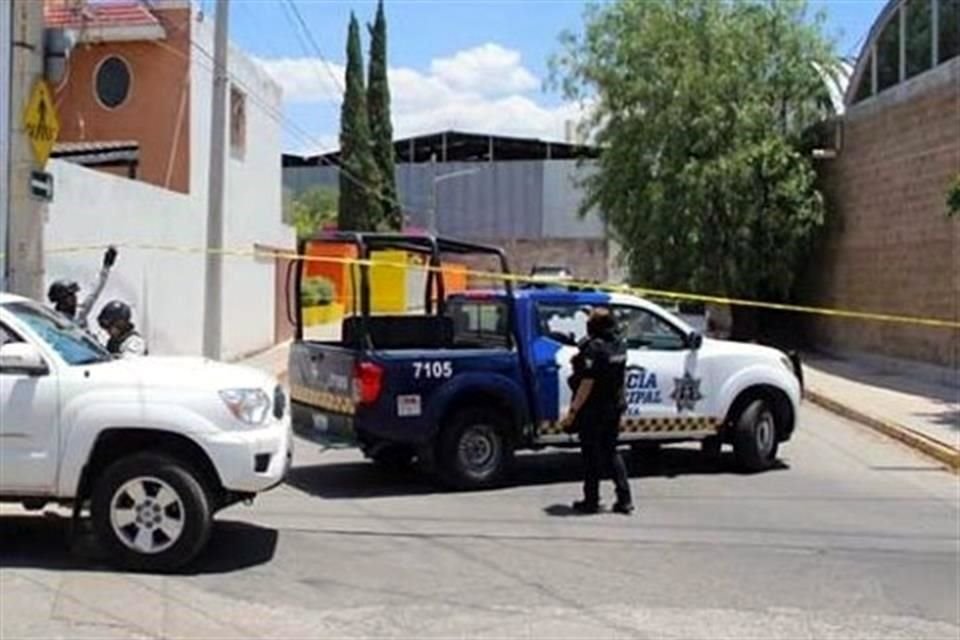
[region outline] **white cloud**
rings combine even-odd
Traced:
[[[579,109],[577,105],[544,106],[525,96],[514,95],[496,99],[480,100],[458,100],[436,105],[433,109],[402,111],[394,114],[394,124],[398,137],[403,137],[449,129],[556,140],[563,139],[565,120],[578,119]]]
[[[342,92],[342,85],[344,74],[344,66],[335,64],[326,63],[318,58],[287,58],[271,59],[255,58],[256,62],[260,65],[281,85],[285,102],[339,102]]]
[[[495,43],[487,43],[480,46],[458,52],[451,57],[434,59],[431,63],[430,68],[432,74],[456,90],[467,91],[488,95],[500,95],[531,90],[539,87],[539,82],[521,63],[521,57],[519,52],[505,48]]]
[[[564,121],[579,119],[581,111],[578,105],[568,104],[549,106],[537,102],[535,91],[541,83],[522,64],[521,54],[492,42],[431,61],[429,73],[403,67],[389,69],[394,130],[397,138],[449,129],[559,140],[564,138]],[[342,93],[344,66],[312,58],[258,59],[258,61],[283,88],[285,103],[324,103],[339,105]],[[328,140],[336,140],[337,122],[325,122],[320,136]]]

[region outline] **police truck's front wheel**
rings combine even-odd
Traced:
[[[513,446],[508,434],[506,421],[498,413],[484,409],[468,409],[456,414],[441,434],[437,459],[441,480],[448,486],[458,489],[480,489],[495,486],[503,481],[513,461]]]

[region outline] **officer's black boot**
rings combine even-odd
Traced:
[[[635,508],[629,498],[623,499],[618,498],[617,502],[613,505],[612,510],[617,513],[625,515],[629,515],[633,512]]]
[[[599,513],[600,509],[599,501],[583,500],[576,501],[572,504],[572,508],[577,512],[583,514],[594,514]]]

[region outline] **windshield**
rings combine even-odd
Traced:
[[[54,349],[61,358],[69,365],[83,365],[109,361],[113,357],[99,344],[76,325],[63,317],[36,304],[27,302],[17,302],[5,306],[18,320],[27,326],[41,339]]]

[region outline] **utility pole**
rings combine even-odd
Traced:
[[[12,30],[12,3],[0,4],[0,254],[4,254],[0,261],[0,290],[6,290],[7,254],[7,233],[9,216],[10,176],[10,137],[11,123],[10,114],[11,76]]]
[[[208,183],[208,204],[207,221],[203,353],[207,358],[220,359],[222,352],[222,280],[224,229],[224,194],[226,151],[226,107],[229,76],[228,69],[228,41],[229,0],[217,0],[216,6],[210,155]]]
[[[31,173],[39,168],[24,121],[25,110],[36,83],[43,78],[44,64],[44,36],[43,3],[32,0],[13,0],[13,2],[0,2],[0,10],[10,11],[11,43],[9,92],[2,86],[4,100],[9,96],[8,121],[0,124],[9,127],[8,149],[9,159],[0,157],[0,162],[8,162],[9,184],[0,197],[7,199],[6,246],[0,250],[6,253],[6,275],[4,286],[9,291],[36,299],[43,299],[44,271],[43,234],[45,206],[31,196],[30,189]]]

